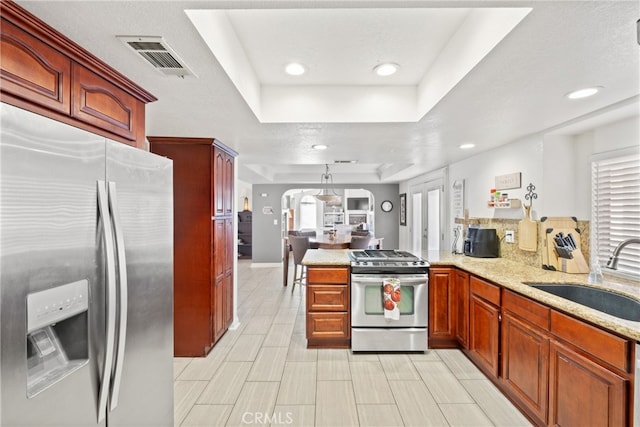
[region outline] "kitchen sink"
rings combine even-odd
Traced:
[[[640,321],[640,301],[631,298],[626,296],[605,290],[576,284],[531,283],[525,284],[560,297],[622,319],[633,321]]]

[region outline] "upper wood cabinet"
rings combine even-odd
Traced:
[[[65,114],[70,114],[70,90],[71,60],[59,52],[2,18],[0,54],[0,65],[2,80],[2,91],[21,98],[27,99],[46,108]]]
[[[0,93],[2,101],[90,131],[139,148],[146,148],[145,133],[145,104],[157,100],[154,96],[145,91],[102,61],[11,1],[0,0],[0,11],[2,15],[0,33]]]
[[[223,216],[230,215],[233,211],[233,186],[228,183],[233,183],[234,177],[234,161],[233,156],[215,146],[214,151],[215,181],[213,189],[214,193],[214,216]]]
[[[88,124],[105,130],[131,141],[136,141],[139,129],[135,128],[137,123],[144,123],[144,104],[126,92],[85,68],[73,63],[71,116]],[[140,131],[144,133],[144,127]]]

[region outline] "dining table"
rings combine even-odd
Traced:
[[[351,235],[337,235],[332,237],[328,234],[324,234],[320,236],[309,236],[309,249],[348,249],[351,241]],[[283,286],[287,286],[288,280],[288,276],[289,258],[291,250],[291,246],[288,237],[283,237]],[[384,238],[371,237],[371,246],[377,249],[382,249],[382,242]]]

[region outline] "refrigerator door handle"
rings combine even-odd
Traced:
[[[114,239],[109,211],[106,185],[104,181],[97,181],[98,193],[98,208],[102,226],[103,236],[105,246],[106,268],[106,343],[103,370],[102,371],[98,402],[98,422],[102,422],[106,417],[112,370],[115,345],[116,313],[116,273]]]
[[[119,299],[119,316],[118,339],[113,380],[111,388],[110,409],[112,411],[117,407],[122,376],[124,360],[125,346],[127,331],[128,295],[127,268],[124,238],[122,228],[119,217],[116,186],[116,182],[108,182],[108,195],[109,205],[115,236],[118,271]]]

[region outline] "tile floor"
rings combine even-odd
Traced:
[[[527,426],[531,425],[461,352],[454,350],[432,350],[422,354],[353,354],[348,350],[325,350],[305,349],[304,287],[282,288],[282,268],[251,268],[251,260],[238,260],[238,313],[241,323],[238,329],[228,331],[206,358],[176,358],[174,362],[175,426],[492,426]]]

